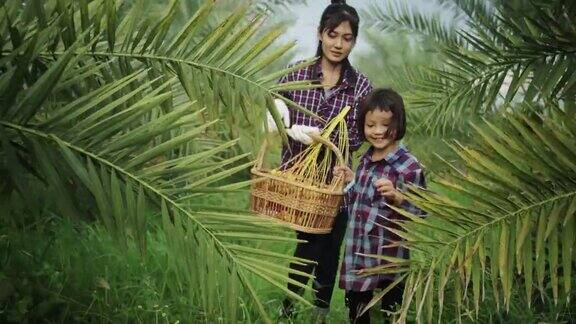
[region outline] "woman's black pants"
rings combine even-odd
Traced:
[[[326,234],[312,234],[301,232],[297,232],[297,238],[301,240],[306,240],[306,243],[298,243],[294,255],[296,257],[311,260],[318,264],[311,264],[303,265],[291,263],[289,268],[309,274],[314,273],[316,277],[312,288],[316,290],[314,303],[317,307],[326,308],[330,307],[330,302],[334,287],[339,264],[340,248],[346,230],[348,218],[347,213],[341,209],[336,218],[332,231]],[[289,277],[305,285],[308,283],[308,278],[304,276],[290,273]],[[288,289],[298,294],[302,294],[302,289],[296,285],[288,283]],[[291,308],[292,305],[290,300],[284,300],[284,308]]]

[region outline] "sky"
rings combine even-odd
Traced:
[[[322,12],[330,2],[329,0],[307,0],[306,4],[296,5],[291,8],[292,16],[297,17],[296,23],[290,26],[287,31],[283,36],[282,40],[297,40],[297,57],[312,57],[315,53],[317,42],[317,36],[316,32]],[[347,0],[347,3],[357,9],[361,18],[359,38],[355,48],[351,55],[353,57],[355,53],[363,52],[370,47],[362,36],[362,21],[363,11],[368,9],[375,4],[385,7],[388,2],[396,2],[388,0]],[[410,0],[410,4],[424,11],[438,9],[438,4],[431,0]],[[398,1],[407,1],[405,0],[395,0]]]

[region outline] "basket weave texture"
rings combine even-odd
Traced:
[[[322,184],[310,185],[279,173],[262,169],[263,160],[267,147],[267,141],[265,141],[258,156],[254,167],[251,171],[253,179],[251,190],[251,208],[252,212],[266,217],[270,217],[282,223],[287,224],[294,229],[303,232],[315,234],[322,234],[329,233],[333,227],[334,221],[343,200],[343,187],[344,183],[342,177],[334,177],[331,184]],[[344,160],[338,148],[328,140],[318,136],[313,136],[314,140],[326,145],[335,153],[339,163],[344,165]]]

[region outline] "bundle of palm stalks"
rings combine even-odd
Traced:
[[[293,229],[304,232],[318,234],[331,232],[335,217],[342,202],[344,181],[341,177],[332,177],[333,158],[337,158],[337,164],[346,164],[348,159],[348,133],[345,118],[351,107],[345,107],[338,115],[329,122],[319,135],[310,135],[316,141],[285,164],[290,166],[286,168],[281,167],[269,171],[263,169],[263,161],[268,146],[265,140],[252,171],[254,179],[251,190],[251,210],[260,215],[271,217],[281,222],[289,224]],[[333,137],[337,138],[338,146],[330,141]]]

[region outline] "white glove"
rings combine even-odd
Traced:
[[[282,100],[278,99],[274,99],[275,106],[270,109],[276,109],[279,113],[282,119],[285,128],[290,127],[290,120],[288,107],[286,105]],[[277,132],[278,130],[277,126],[275,122],[271,113],[268,111],[266,112],[267,120],[267,127],[269,132]]]
[[[295,124],[291,128],[286,131],[288,135],[295,140],[308,145],[312,144],[314,142],[312,138],[307,134],[315,133],[320,136],[320,129],[317,127]]]

